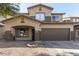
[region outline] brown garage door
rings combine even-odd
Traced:
[[[68,28],[42,28],[41,35],[41,40],[45,40],[50,41],[48,40],[59,41],[65,41],[70,40],[70,29]]]

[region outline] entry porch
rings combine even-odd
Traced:
[[[31,26],[19,25],[21,26],[13,26],[13,30],[15,31],[13,31],[15,39],[13,40],[35,40],[35,28]]]

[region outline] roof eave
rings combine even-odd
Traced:
[[[23,15],[19,15],[17,16],[16,16],[6,19],[0,22],[2,22],[3,23],[8,20],[21,16],[23,16],[33,20],[41,23],[41,21],[39,21],[30,17]]]
[[[51,15],[65,15],[67,13],[51,13]]]
[[[43,4],[36,4],[38,5],[34,5],[27,8],[28,9],[30,9],[36,6],[44,6],[52,10],[55,9],[51,7]]]

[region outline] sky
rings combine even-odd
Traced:
[[[66,13],[65,16],[79,16],[79,3],[43,3],[41,4],[47,5],[54,8],[55,9],[51,12],[54,13],[52,12],[59,13]],[[21,3],[20,8],[20,12],[23,13],[27,13],[27,7],[29,7],[33,5],[40,4],[38,3]]]

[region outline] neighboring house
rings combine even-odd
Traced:
[[[63,18],[64,20],[72,22],[79,22],[79,17],[67,17]]]
[[[3,29],[4,27],[4,31],[8,31],[8,30],[12,32],[12,33],[15,37],[15,40],[43,40],[52,41],[50,40],[55,41],[62,41],[75,40],[79,40],[79,19],[77,22],[71,21],[72,19],[69,21],[69,19],[65,20],[63,20],[63,17],[65,13],[53,13],[51,12],[55,9],[54,8],[41,4],[37,4],[39,5],[35,5],[27,8],[28,9],[28,13],[22,13],[18,16],[17,16],[10,18],[7,19],[2,21],[5,25],[4,25]]]
[[[4,31],[3,27],[5,25],[2,23],[0,23],[0,41],[3,37]]]

